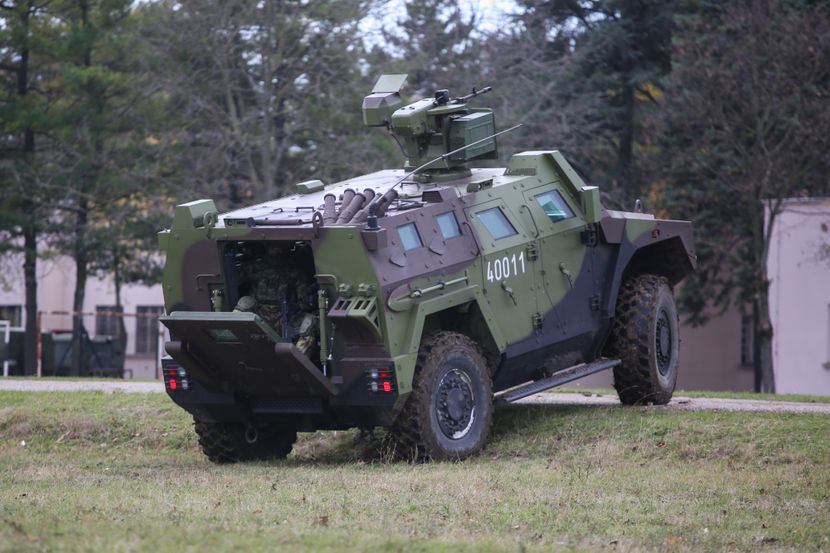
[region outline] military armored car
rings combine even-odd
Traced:
[[[299,431],[385,427],[399,453],[413,459],[463,459],[481,450],[490,435],[495,404],[509,402],[602,370],[611,370],[622,404],[667,403],[674,389],[678,367],[678,321],[672,288],[695,267],[691,223],[603,208],[598,187],[588,185],[557,150],[516,152],[504,168],[475,167],[477,160],[497,159],[497,132],[493,110],[472,106],[484,89],[453,99],[447,91],[404,105],[400,92],[406,76],[384,75],[363,102],[364,123],[393,133],[405,156],[405,165],[328,184],[315,180],[297,184],[295,195],[220,214],[212,200],[199,200],[177,206],[171,228],[158,235],[167,259],[163,280],[166,313],[162,320],[171,333],[162,367],[167,391],[172,400],[192,414],[202,450],[214,463],[283,457],[289,453]]]

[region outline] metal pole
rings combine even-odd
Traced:
[[[37,343],[36,354],[37,359],[36,360],[36,375],[38,378],[42,377],[42,335],[41,331],[42,317],[42,311],[38,311],[36,321],[36,329],[37,335],[36,339]]]
[[[0,324],[4,326],[4,350],[3,361],[3,376],[8,378],[9,374],[9,354],[10,332],[10,321],[2,321]]]
[[[154,367],[154,375],[155,379],[161,379],[160,370],[160,358],[164,351],[164,327],[160,323],[157,317],[156,319],[157,331],[158,335],[157,346],[155,354]]]

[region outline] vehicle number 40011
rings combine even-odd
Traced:
[[[515,253],[511,256],[506,256],[492,260],[487,260],[486,273],[486,277],[489,282],[500,281],[509,277],[526,271],[524,255],[524,250],[517,255]]]

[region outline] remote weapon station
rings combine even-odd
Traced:
[[[385,128],[399,141],[405,157],[404,169],[385,170],[330,184],[315,180],[296,184],[296,195],[221,214],[210,199],[177,205],[171,228],[158,235],[167,258],[163,279],[166,313],[162,320],[171,333],[162,368],[168,396],[193,415],[201,448],[214,463],[286,457],[300,430],[386,427],[398,451],[409,458],[461,459],[480,451],[490,436],[495,403],[507,403],[602,370],[611,370],[622,404],[668,403],[674,389],[678,367],[678,320],[671,288],[695,268],[691,222],[656,219],[647,213],[610,211],[601,205],[599,188],[586,185],[559,151],[527,151],[513,155],[505,168],[474,168],[476,160],[497,159],[497,133],[493,110],[469,105],[488,88],[454,99],[443,89],[430,98],[403,105],[400,93],[405,75],[383,75],[362,104],[365,125]]]

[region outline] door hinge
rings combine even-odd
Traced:
[[[541,313],[536,312],[532,316],[532,323],[533,329],[537,331],[542,329],[544,323],[544,319]]]
[[[582,243],[588,247],[596,247],[598,243],[598,234],[596,224],[590,223],[582,230],[581,235]]]
[[[538,250],[536,246],[535,242],[529,242],[526,248],[526,255],[528,260],[531,261],[538,259]]]

